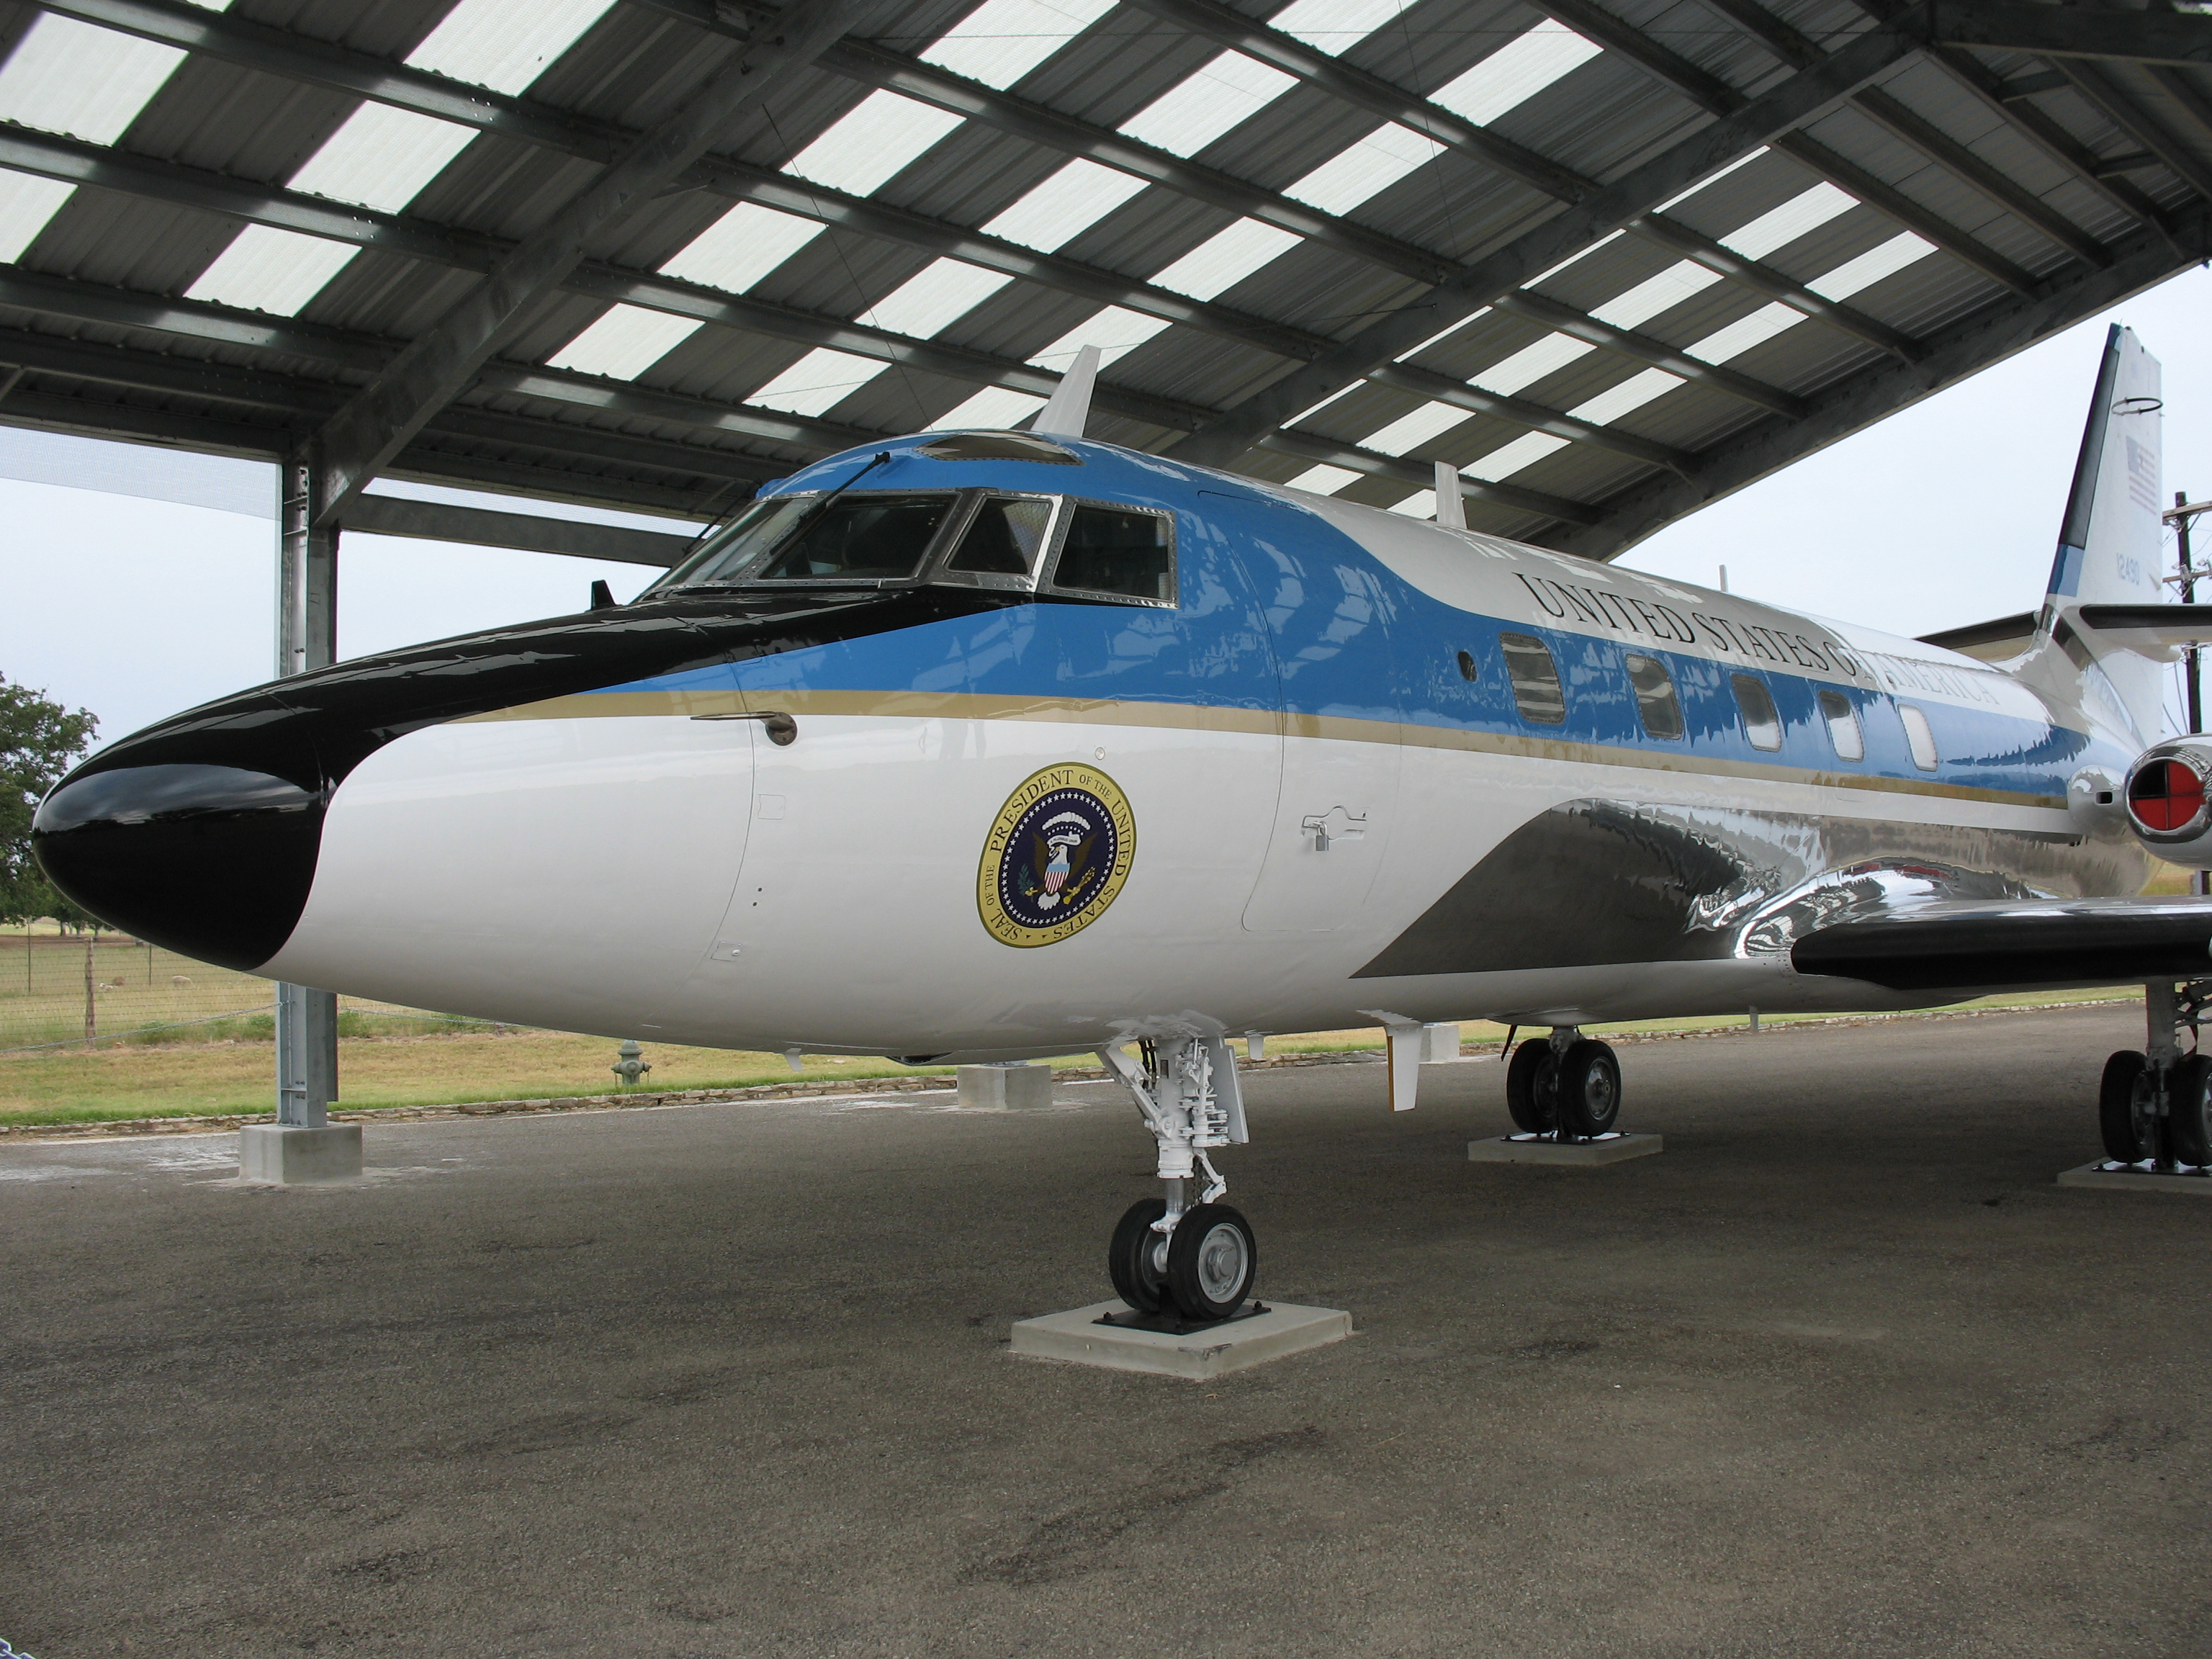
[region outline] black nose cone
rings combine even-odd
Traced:
[[[74,902],[122,930],[193,957],[234,969],[252,969],[275,955],[296,925],[313,880],[322,817],[322,794],[290,780],[238,765],[159,762],[79,771],[59,785],[40,806],[33,823],[33,851],[52,882]]]

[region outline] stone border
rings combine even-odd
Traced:
[[[641,1109],[839,1096],[849,1097],[898,1092],[953,1092],[953,1079],[948,1075],[761,1085],[738,1088],[656,1091],[333,1110],[330,1121],[371,1122],[420,1121],[461,1116]],[[174,1116],[61,1124],[0,1124],[0,1140],[61,1140],[147,1135],[219,1133],[274,1121],[272,1112],[198,1116]],[[2128,1005],[2116,998],[2003,1008],[1912,1011],[1813,1019],[1783,1018],[1760,1032],[1761,1036],[1796,1030],[1866,1026],[1899,1021],[1960,1019]],[[1239,1061],[1239,1070],[1265,1070],[1336,1064],[1381,1064],[1385,1052],[1376,1048],[1281,1054],[1256,1062]],[[1604,1039],[1616,1046],[1750,1035],[1745,1026],[1734,1024],[1681,1030],[1618,1033]],[[1109,1075],[1103,1066],[1056,1068],[1054,1082],[1103,1081]],[[1498,1054],[1503,1044],[1484,1042],[1462,1054],[1466,1060]]]

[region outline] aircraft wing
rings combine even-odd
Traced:
[[[2212,897],[2160,897],[1939,902],[1888,915],[1836,923],[1795,942],[1790,952],[1799,973],[1853,978],[1898,990],[2044,988],[2212,977]]]

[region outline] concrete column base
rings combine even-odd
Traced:
[[[1048,1065],[1025,1064],[1009,1066],[963,1066],[957,1067],[957,1102],[962,1108],[984,1109],[1020,1109],[1049,1106],[1052,1097],[1052,1072]]]
[[[240,1127],[240,1176],[244,1180],[281,1184],[295,1184],[358,1179],[362,1170],[362,1127],[358,1124],[331,1124],[320,1128],[258,1123]]]

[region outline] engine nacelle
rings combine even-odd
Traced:
[[[2198,737],[2163,742],[2145,751],[2130,768],[2124,793],[2130,828],[2148,849],[2165,861],[2191,868],[2212,868],[2212,801],[2208,801],[2208,781],[2212,781],[2212,743]]]

